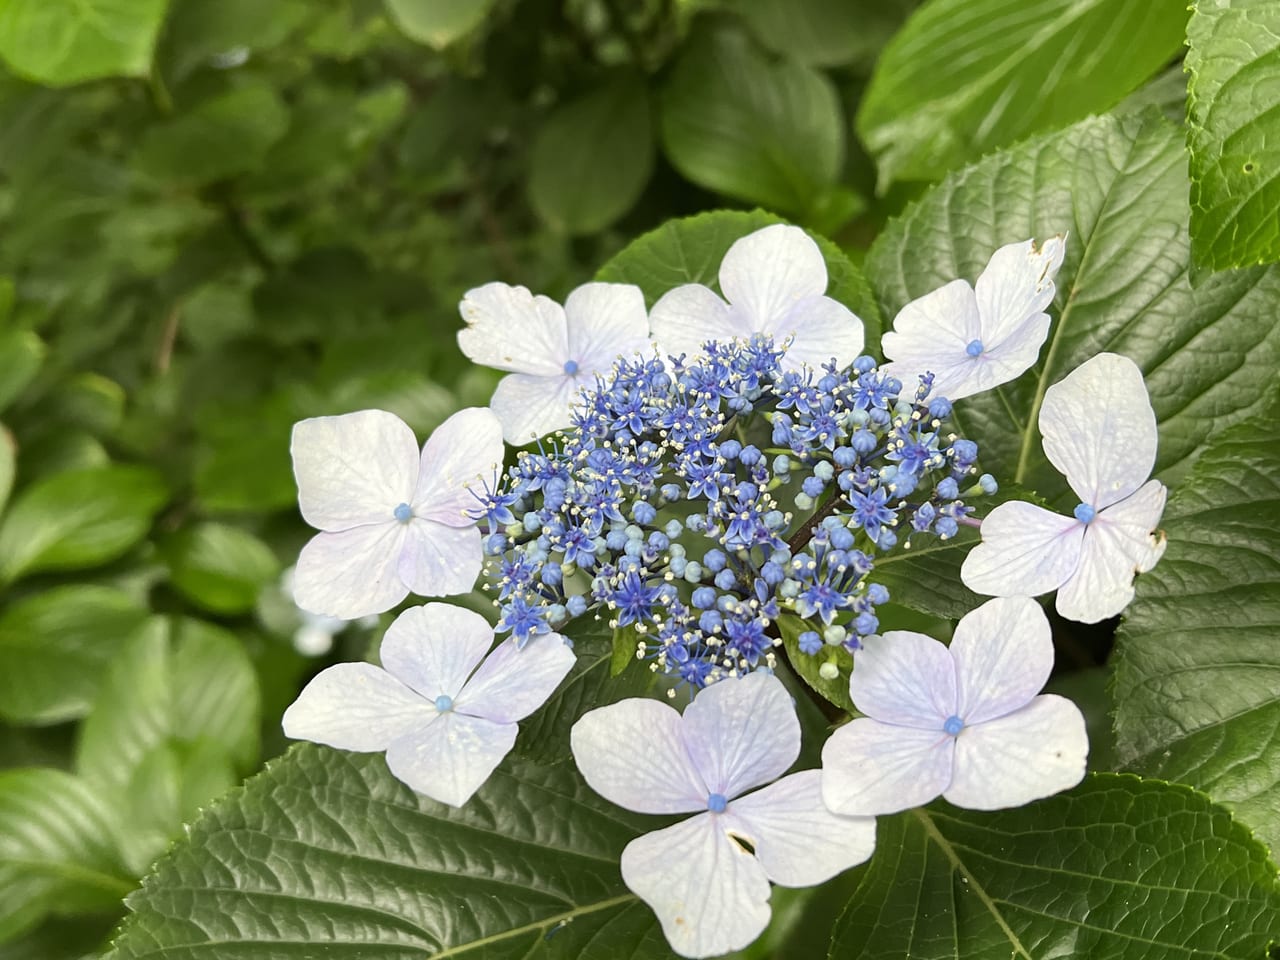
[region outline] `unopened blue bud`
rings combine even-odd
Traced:
[[[653,522],[657,514],[656,508],[652,504],[642,500],[635,503],[631,511],[631,517],[638,524],[647,525]]]
[[[821,636],[815,631],[803,631],[798,638],[798,644],[800,649],[804,654],[812,656],[818,653],[823,648],[823,641]]]
[[[979,485],[984,494],[990,495],[996,493],[998,489],[998,483],[990,473],[982,475],[979,479]]]
[[[724,569],[715,575],[714,584],[722,590],[730,590],[736,585],[736,575],[731,569]]]
[[[691,601],[693,606],[698,609],[708,609],[714,606],[716,601],[717,595],[715,589],[709,586],[703,586],[694,590],[692,594]]]
[[[702,560],[704,566],[713,573],[718,572],[724,569],[727,563],[727,556],[722,550],[712,548],[705,553]]]
[[[931,417],[941,420],[949,417],[952,411],[952,404],[946,399],[942,397],[938,397],[931,400],[928,407]]]
[[[748,445],[743,447],[738,455],[739,462],[748,467],[753,466],[762,460],[763,456],[759,448],[753,445]]]

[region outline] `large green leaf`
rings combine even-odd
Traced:
[[[161,477],[146,467],[112,466],[68,471],[42,479],[23,491],[14,501],[0,526],[0,583],[32,571],[89,567],[110,560],[124,552],[145,534],[153,518],[168,497]]]
[[[1258,417],[1227,431],[1207,448],[1190,476],[1171,498],[1163,522],[1168,538],[1167,552],[1154,570],[1138,579],[1137,595],[1118,634],[1114,684],[1115,720],[1121,759],[1139,771],[1191,783],[1230,808],[1276,850],[1280,850],[1280,651],[1275,628],[1280,621],[1280,403],[1279,399]]]
[[[0,333],[0,410],[9,406],[23,391],[39,371],[46,355],[46,345],[36,334],[25,330],[9,330]]]
[[[504,763],[466,807],[455,809],[418,796],[391,777],[381,756],[351,754],[303,744],[200,817],[129,902],[131,911],[110,959],[180,960],[201,954],[232,960],[314,956],[404,960],[433,956],[486,960],[558,958],[671,958],[651,912],[623,886],[617,862],[623,846],[656,820],[624,813],[592,794],[569,763],[541,769],[516,760]]]
[[[945,180],[888,227],[870,251],[865,268],[888,317],[909,301],[959,276],[973,281],[999,245],[1067,232],[1067,260],[1058,275],[1052,327],[1038,364],[1012,384],[959,402],[955,416],[957,431],[979,443],[982,465],[1002,483],[1014,481],[1054,502],[1068,494],[1065,481],[1043,455],[1037,420],[1046,389],[1093,355],[1108,350],[1132,357],[1143,370],[1161,434],[1155,474],[1169,484],[1184,475],[1209,435],[1257,410],[1280,362],[1280,328],[1275,319],[1280,270],[1257,269],[1213,276],[1193,289],[1187,276],[1190,264],[1185,154],[1179,130],[1157,115],[1096,118],[992,156]]]
[[[573,234],[598,232],[625,214],[641,196],[652,170],[654,150],[647,90],[640,78],[622,77],[558,108],[547,117],[537,132],[529,157],[529,198],[535,210],[550,226]]]
[[[747,21],[759,42],[770,50],[813,66],[836,66],[850,63],[860,67],[869,66],[889,38],[905,19],[915,0],[873,0],[866,2],[819,0],[738,0],[731,8]]]
[[[721,260],[732,244],[741,237],[775,223],[784,222],[780,218],[761,210],[747,212],[719,210],[673,220],[635,240],[599,269],[596,278],[602,281],[635,284],[641,288],[650,306],[672,287],[688,283],[699,283],[718,290],[718,274]],[[879,308],[864,275],[833,242],[815,235],[827,265],[829,279],[827,294],[848,306],[863,320],[866,333],[866,350],[877,350],[881,328]]]
[[[117,588],[74,584],[39,592],[8,607],[0,618],[0,717],[15,723],[56,723],[84,716],[99,688],[106,668],[116,651],[141,628],[148,615],[146,608]]]
[[[1193,248],[1197,261],[1217,270],[1280,260],[1280,142],[1280,88],[1274,80],[1280,68],[1280,6],[1270,0],[1197,0],[1188,28],[1188,144],[1191,154],[1191,192]]]
[[[1070,793],[1012,810],[991,813],[963,810],[944,804],[879,819],[876,857],[834,930],[831,960],[1037,960],[1059,956],[1097,960],[1171,960],[1212,957],[1222,960],[1260,960],[1280,929],[1280,890],[1265,851],[1229,814],[1189,788],[1116,775],[1095,775]]]
[[[478,27],[496,0],[384,0],[392,19],[412,39],[437,49],[442,49]]]
[[[1182,47],[1186,0],[932,0],[914,14],[882,54],[856,121],[859,133],[879,162],[881,184],[907,179],[934,179],[982,154],[1034,132],[1065,124],[1113,106],[1173,58]]]
[[[689,180],[722,194],[800,216],[820,207],[837,181],[843,160],[845,118],[834,87],[823,74],[792,60],[773,60],[757,48],[749,36],[737,29],[720,28],[698,32],[677,61],[663,90],[661,120],[663,145],[673,165]]]
[[[73,775],[49,768],[28,768],[0,771],[0,942],[36,925],[48,913],[72,913],[114,909],[134,885],[119,862],[113,847],[114,828],[110,810],[94,790]]]
[[[169,566],[171,579],[175,587],[198,606],[216,613],[231,614],[247,612],[252,609],[262,588],[277,578],[281,565],[270,548],[248,531],[226,524],[207,522],[185,528],[162,546],[162,553]]]
[[[144,76],[150,67],[152,52],[165,12],[166,0],[0,0],[0,55],[16,73],[46,85],[63,86],[108,76]]]

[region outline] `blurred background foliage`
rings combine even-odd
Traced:
[[[833,238],[856,259],[887,219],[931,181],[996,147],[1099,111],[1157,109],[1181,119],[1186,89],[1179,63],[1187,15],[1184,0],[930,0],[673,0],[0,0],[0,553],[0,959],[94,956],[140,877],[198,809],[284,748],[277,720],[306,678],[329,661],[362,657],[372,629],[304,619],[289,600],[285,572],[308,534],[295,512],[287,440],[296,419],[376,406],[397,412],[423,437],[457,407],[486,403],[498,375],[465,364],[454,342],[461,293],[494,278],[560,297],[635,236],[671,218],[715,207],[762,207]]]

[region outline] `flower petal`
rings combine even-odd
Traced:
[[[340,416],[310,418],[293,425],[291,451],[294,472],[299,491],[299,508],[308,525],[332,533],[363,524],[391,521],[396,507],[411,498],[418,473],[417,441],[408,425],[391,413],[379,410],[364,410]]]
[[[581,285],[568,295],[564,307],[568,322],[568,358],[578,362],[580,374],[588,377],[609,372],[618,356],[629,358],[636,354],[651,354],[649,322],[642,291],[635,285],[594,282]]]
[[[406,735],[393,742],[387,750],[386,760],[390,773],[416,791],[442,803],[460,807],[479,789],[514,745],[518,729],[515,724],[502,724],[453,712],[445,712],[437,714],[437,720],[424,730]]]
[[[971,395],[1015,380],[1034,365],[1038,359],[1041,347],[1047,338],[1052,323],[1047,313],[1036,313],[1027,318],[1003,340],[987,346],[985,352],[976,359],[972,374],[972,388],[967,395]]]
[[[1019,806],[1069,788],[1080,782],[1085,775],[1088,746],[1084,717],[1072,702],[1056,695],[1040,695],[1025,707],[1004,717],[963,729],[956,739],[955,763],[951,784],[944,792],[944,797],[953,804],[971,809],[990,810]]]
[[[486,659],[456,699],[455,710],[503,723],[521,720],[539,708],[554,692],[576,661],[576,656],[560,635],[552,633],[533,638],[523,649],[518,649],[513,638],[504,641]]]
[[[654,305],[650,313],[650,321],[653,338],[663,359],[685,355],[691,359],[702,354],[704,344],[709,341],[727,341],[751,336],[755,328],[746,323],[747,318],[739,312],[734,311],[710,289],[700,284],[686,284],[668,291]]]
[[[447,526],[428,520],[416,519],[405,525],[406,534],[397,568],[400,580],[419,596],[449,596],[467,593],[474,587],[483,565],[482,535],[477,527],[461,528]]]
[[[621,855],[621,871],[625,884],[655,911],[671,948],[684,957],[699,958],[717,956],[746,946],[761,934],[770,921],[770,884],[759,861],[731,838],[715,815],[707,813],[631,840]]]
[[[476,495],[483,492],[485,481],[493,484],[502,466],[505,451],[502,438],[502,425],[493,411],[487,408],[466,408],[453,414],[434,431],[422,449],[417,484],[411,502],[415,515],[454,527],[470,527],[476,522],[472,515],[480,503]]]
[[[880,636],[868,637],[856,654],[850,684],[850,696],[859,711],[879,721],[934,732],[940,731],[946,719],[955,713],[957,705],[956,674],[954,663],[946,647],[936,639],[911,631],[890,631]]]
[[[1037,596],[1057,588],[1071,577],[1079,560],[1085,525],[1072,517],[1064,517],[1032,504],[1011,500],[996,507],[981,523],[982,542],[971,549],[962,566],[961,579],[969,589],[981,594],[997,596]]]
[[[981,337],[980,318],[973,289],[965,280],[956,279],[906,304],[894,318],[892,330],[884,333],[881,345],[885,356],[893,361],[910,365],[915,374],[935,369],[930,365],[940,358],[962,357],[968,343]]]
[[[1006,245],[996,250],[974,287],[981,318],[982,339],[989,348],[996,348],[1025,333],[1028,319],[1043,312],[1055,297],[1054,277],[1062,263],[1065,252],[1065,239],[1059,236],[1050,238],[1038,250],[1032,240]],[[1043,337],[1034,345],[1037,354]],[[1047,336],[1047,316],[1044,331]]]
[[[585,713],[571,728],[571,751],[577,766],[592,789],[615,804],[642,813],[682,813],[704,810],[710,793],[688,754],[681,731],[681,716],[674,708],[653,700],[632,698]]]
[[[494,640],[493,630],[483,617],[471,610],[444,603],[430,603],[402,612],[387,629],[380,647],[380,657],[383,667],[393,676],[433,703],[441,695],[457,698],[468,678],[480,663]]]
[[[568,356],[565,312],[561,306],[545,296],[534,296],[524,287],[492,282],[466,292],[459,306],[460,313],[468,326],[457,334],[458,345],[466,356],[476,363],[505,371],[544,375],[561,374]]]
[[[1038,421],[1046,457],[1061,471],[1080,500],[1099,510],[1128,497],[1147,480],[1155,463],[1158,427],[1141,371],[1129,357],[1102,352],[1047,389]]]
[[[966,614],[957,624],[949,651],[955,663],[958,688],[958,714],[966,724],[976,724],[1011,713],[1029,703],[1046,683],[1053,667],[1054,653],[1049,623],[1040,604],[1027,597],[994,598]]]
[[[1094,623],[1120,613],[1134,597],[1133,579],[1135,574],[1150,570],[1163,554],[1166,544],[1163,533],[1154,533],[1164,509],[1167,492],[1161,482],[1152,480],[1130,497],[1100,512],[1086,528],[1080,560],[1075,573],[1058,592],[1056,603],[1059,613],[1068,619],[1086,623]]]
[[[801,733],[792,698],[778,678],[762,672],[755,672],[739,679],[724,679],[701,690],[683,713],[682,735],[690,756],[710,792],[733,798],[757,786],[773,781],[794,763],[799,754]]]
[[[791,344],[782,360],[783,370],[794,370],[805,364],[816,370],[835,358],[838,368],[846,367],[863,352],[864,330],[862,321],[845,306],[834,299],[824,296],[816,296],[800,300],[787,312],[765,329],[779,346],[789,339]]]
[[[286,736],[353,751],[368,752],[383,751],[396,739],[429,726],[438,715],[433,707],[385,670],[369,663],[340,663],[324,670],[311,680],[284,713],[281,725]]]
[[[294,583],[295,602],[306,611],[347,620],[383,612],[396,606],[410,591],[398,573],[399,560],[407,528],[394,520],[389,523],[355,527],[346,531],[317,533],[301,550],[295,570]]]
[[[822,801],[822,771],[807,770],[786,777],[770,785],[732,802],[726,813],[741,823],[741,831],[749,841],[770,880],[787,887],[800,887],[816,885],[869,858],[875,847],[875,820],[869,817],[847,817],[832,813]]]
[[[561,372],[553,376],[537,376],[513,373],[500,381],[491,400],[491,408],[501,422],[504,439],[513,446],[526,444],[534,439],[568,427],[572,421],[572,411],[578,400],[578,391],[592,382],[580,376],[569,376]]]
[[[719,272],[721,290],[731,305],[749,318],[751,331],[774,331],[798,301],[810,297],[819,297],[825,293],[828,281],[826,264],[818,245],[799,227],[776,223],[737,240],[724,255]]]
[[[941,730],[930,731],[886,724],[867,718],[858,718],[836,730],[823,746],[822,795],[826,806],[835,813],[863,817],[893,813],[925,804],[945,790],[951,779],[954,739]]]

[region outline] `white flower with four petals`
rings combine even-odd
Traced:
[[[390,773],[419,793],[452,806],[462,806],[485,781],[514,745],[519,721],[545,703],[575,662],[575,656],[558,634],[542,634],[520,651],[509,638],[486,656],[494,637],[492,629],[480,614],[444,603],[431,603],[405,611],[388,628],[380,648],[381,667],[366,663],[341,663],[325,669],[311,681],[284,714],[282,725],[287,736],[358,752],[385,752]]]
[[[828,282],[826,264],[818,245],[799,227],[777,224],[757,231],[736,241],[724,256],[718,275],[725,300],[702,284],[685,284],[669,291],[655,303],[650,314],[653,336],[663,356],[698,356],[706,342],[748,339],[757,333],[771,336],[777,346],[788,346],[782,362],[784,369],[795,370],[805,363],[817,371],[834,357],[841,368],[847,366],[864,350],[863,322],[841,303],[825,295]]]
[[[1038,250],[1032,239],[998,248],[974,286],[959,278],[907,304],[898,312],[891,330],[883,335],[881,348],[890,362],[880,367],[906,384],[914,384],[926,371],[934,374],[932,395],[955,401],[1016,379],[1034,364],[1050,329],[1050,318],[1044,311],[1055,296],[1054,276],[1061,265],[1065,251],[1065,237],[1059,236],[1048,239]]]
[[[856,656],[849,689],[854,704],[865,715],[836,730],[823,747],[822,794],[828,806],[839,813],[864,816],[887,814],[920,806],[940,795],[957,806],[985,810],[1018,806],[1074,786],[1083,778],[1088,747],[1084,718],[1073,702],[1055,695],[1037,695],[1050,675],[1054,657],[1050,626],[1037,602],[1025,597],[993,599],[965,615],[957,625],[950,647],[917,632],[893,631],[867,639]]]
[[[479,505],[473,492],[502,465],[504,451],[499,422],[488,409],[467,408],[447,418],[420,450],[411,428],[393,414],[378,409],[304,420],[294,425],[291,449],[302,517],[321,532],[303,547],[296,566],[293,587],[296,604],[312,612],[348,620],[392,609],[412,591],[425,597],[466,593],[473,588],[483,562],[481,534],[469,512]]]
[[[964,584],[976,592],[996,596],[1037,596],[1057,588],[1056,609],[1068,619],[1092,624],[1120,613],[1134,597],[1133,576],[1152,569],[1167,546],[1163,534],[1155,532],[1164,508],[1167,490],[1159,481],[1148,481],[1157,452],[1157,425],[1141,372],[1130,358],[1104,352],[1086,362],[1046,392],[1038,421],[1046,456],[1063,475],[1080,501],[1069,518],[1020,500],[996,506],[981,524],[982,541],[966,556],[961,573]]]
[[[789,887],[813,886],[870,857],[876,836],[873,819],[836,816],[823,805],[817,769],[793,774],[757,791],[786,772],[800,752],[800,729],[791,697],[777,678],[760,672],[719,682],[701,691],[682,715],[662,702],[633,698],[586,713],[570,732],[573,757],[590,787],[617,805],[642,813],[699,815],[631,841],[623,851],[620,865],[625,884],[655,911],[670,945],[684,957],[711,957],[746,946],[766,928],[770,918],[770,881]]]

